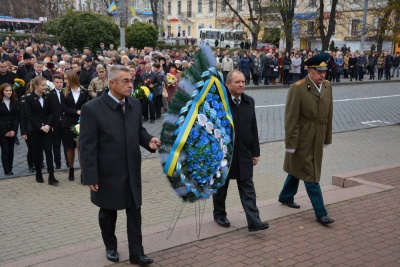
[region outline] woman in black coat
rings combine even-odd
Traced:
[[[357,72],[356,70],[357,66],[357,58],[355,54],[356,53],[352,53],[350,58],[349,59],[349,64],[350,76],[350,80],[351,82],[354,77],[357,81],[357,74],[356,76]]]
[[[283,58],[283,84],[286,85],[290,85],[289,76],[289,72],[291,68],[291,64],[292,64],[289,52],[286,52],[285,56]]]
[[[52,147],[52,129],[54,116],[60,116],[55,111],[50,99],[45,93],[47,88],[46,79],[42,76],[36,76],[30,83],[32,93],[26,96],[25,101],[25,112],[26,116],[29,121],[29,128],[30,137],[32,140],[34,164],[36,169],[36,180],[39,184],[44,182],[42,174],[43,151],[45,152],[47,168],[49,175],[48,181],[49,185],[54,185],[58,184],[58,180],[55,179],[54,174]]]
[[[65,74],[65,80],[66,86],[63,90],[61,97],[61,108],[63,113],[62,128],[63,126],[62,137],[63,144],[67,151],[67,161],[69,165],[69,180],[74,182],[74,168],[75,152],[75,148],[77,148],[77,140],[76,142],[77,135],[70,128],[78,124],[82,105],[88,101],[89,97],[88,91],[79,84],[79,79],[77,74],[73,71],[67,71]],[[79,159],[79,149],[78,151],[78,161]]]
[[[27,146],[27,161],[29,170],[28,171],[29,173],[33,173],[35,172],[34,168],[33,149],[32,139],[30,137],[29,130],[31,127],[29,121],[26,116],[25,106],[26,104],[26,99],[30,94],[31,92],[30,83],[28,83],[26,92],[25,94],[21,96],[19,108],[19,115],[20,127],[21,135],[22,139],[24,139]]]
[[[19,120],[16,93],[12,89],[11,84],[5,83],[0,86],[0,131],[1,131],[0,135],[1,157],[4,172],[6,176],[14,175],[12,171],[13,166],[14,152],[14,140],[16,133],[18,129]]]

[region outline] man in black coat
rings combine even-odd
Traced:
[[[25,85],[26,85],[37,76],[43,76],[46,80],[51,81],[52,81],[52,76],[43,71],[43,62],[39,61],[36,61],[34,64],[34,71],[27,74],[25,78]]]
[[[145,67],[145,71],[142,72],[140,76],[140,81],[141,79],[143,85],[148,87],[150,91],[154,94],[156,89],[159,85],[158,76],[151,68],[152,68],[151,63],[146,63]],[[155,121],[155,104],[153,100],[143,99],[143,101],[141,101],[143,107],[142,108],[142,114],[144,118],[144,121],[147,121],[149,117],[149,109],[150,111],[150,123],[154,123]]]
[[[14,79],[17,78],[15,73],[12,72],[8,70],[8,66],[6,62],[4,60],[0,60],[0,85],[5,84],[3,83],[8,83],[12,85],[14,84]]]
[[[100,208],[99,215],[99,222],[103,239],[106,249],[106,256],[109,261],[119,262],[119,256],[117,250],[117,239],[115,235],[115,230],[117,215],[117,210],[125,209],[127,216],[127,229],[130,258],[130,262],[134,264],[146,265],[154,262],[144,254],[142,243],[141,222],[142,189],[141,182],[141,157],[140,146],[154,153],[161,143],[158,138],[151,136],[142,125],[141,108],[139,100],[130,97],[132,88],[132,82],[130,70],[124,66],[117,65],[111,67],[109,74],[109,91],[104,91],[101,96],[94,99],[83,105],[81,115],[81,124],[79,140],[81,160],[82,183],[89,186],[91,193],[91,202]]]
[[[91,76],[85,71],[81,69],[81,66],[79,62],[73,62],[72,64],[72,68],[77,74],[79,78],[79,84],[85,88],[86,89],[88,89],[89,85],[91,81]]]
[[[53,78],[53,83],[55,87],[49,93],[50,100],[54,109],[53,128],[52,126],[53,134],[53,147],[54,161],[57,169],[61,169],[61,150],[62,130],[61,119],[62,121],[61,104],[61,97],[63,85],[63,77],[57,73]],[[65,159],[67,159],[66,153],[66,149],[64,148]]]
[[[234,125],[235,133],[233,155],[228,177],[224,185],[214,194],[213,198],[214,212],[213,210],[214,219],[219,226],[224,227],[229,227],[230,223],[226,216],[225,203],[230,179],[236,179],[243,208],[245,212],[248,225],[249,232],[268,229],[269,227],[268,222],[262,222],[259,216],[259,211],[256,202],[256,195],[253,180],[253,167],[258,163],[260,152],[254,99],[243,93],[245,86],[245,77],[239,70],[234,70],[228,73],[226,83],[229,93],[229,102],[231,109]]]

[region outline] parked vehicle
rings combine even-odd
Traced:
[[[273,52],[277,52],[277,48],[278,49],[274,44],[270,43],[258,43],[256,47],[256,50],[264,50],[268,52],[271,48]]]

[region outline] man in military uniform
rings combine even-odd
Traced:
[[[95,78],[91,80],[90,85],[89,83],[88,91],[91,99],[96,98],[98,94],[98,92],[102,91],[107,85],[108,87],[108,80],[106,76],[106,71],[104,67],[100,65],[99,64],[97,68],[98,77]]]
[[[279,196],[279,202],[286,205],[291,208],[300,208],[300,206],[294,202],[294,197],[297,192],[299,180],[303,180],[305,185],[306,190],[312,204],[318,222],[324,225],[330,224],[335,221],[326,215],[328,215],[324,205],[322,194],[319,183],[320,182],[323,148],[332,143],[332,123],[333,105],[332,88],[330,82],[324,80],[330,56],[328,53],[322,53],[307,60],[304,64],[308,66],[308,76],[292,85],[288,93],[287,97],[285,113],[285,143],[286,151],[284,163],[284,170],[288,175],[281,192]]]

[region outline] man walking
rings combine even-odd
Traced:
[[[308,76],[292,85],[288,93],[287,97],[285,113],[285,141],[286,151],[284,163],[284,170],[288,175],[281,192],[279,196],[279,202],[286,205],[291,208],[300,208],[300,206],[294,202],[294,197],[298,190],[299,180],[303,180],[318,222],[324,225],[330,224],[335,221],[327,216],[319,183],[320,181],[323,152],[324,147],[332,143],[332,121],[333,107],[332,88],[330,83],[324,79],[330,57],[329,53],[322,53],[307,60],[305,63],[308,67]]]
[[[239,70],[234,70],[228,73],[226,83],[229,93],[229,103],[233,118],[235,133],[233,155],[231,166],[229,171],[228,178],[223,186],[213,196],[214,212],[213,210],[214,219],[219,226],[224,227],[230,227],[230,223],[226,216],[225,203],[230,179],[236,179],[242,205],[245,212],[248,225],[248,229],[250,232],[268,229],[269,227],[268,222],[262,222],[259,216],[259,211],[256,202],[256,195],[253,180],[253,167],[258,163],[260,152],[256,117],[255,116],[255,104],[253,98],[243,93],[245,86],[245,77]]]
[[[119,255],[117,249],[117,240],[115,233],[117,210],[125,209],[127,216],[127,230],[130,260],[132,264],[147,265],[154,261],[145,255],[142,244],[141,219],[142,190],[141,181],[141,157],[140,146],[154,153],[161,144],[158,138],[152,137],[142,126],[141,108],[139,100],[130,97],[132,90],[132,82],[130,68],[123,66],[118,65],[110,67],[109,76],[109,90],[104,91],[100,96],[82,106],[80,135],[79,140],[81,156],[82,184],[90,186],[92,203],[99,207],[99,222],[103,239],[106,249],[106,256],[109,261],[119,262]]]

